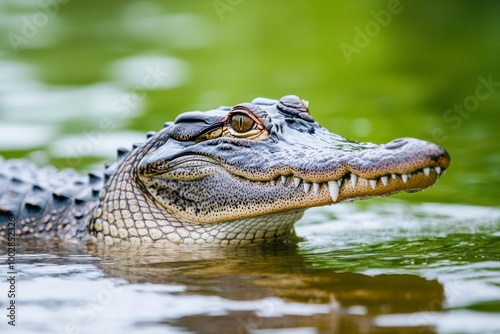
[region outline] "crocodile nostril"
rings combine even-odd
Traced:
[[[402,138],[398,139],[396,139],[385,145],[385,148],[388,149],[398,149],[402,147],[408,143],[408,142],[406,139]]]
[[[282,97],[279,101],[279,103],[283,106],[294,109],[300,111],[306,111],[307,113],[307,107],[304,103],[298,96],[294,95],[289,95]]]
[[[298,96],[294,95],[289,95],[282,97],[279,101],[276,106],[280,111],[286,114],[290,115],[294,117],[298,117],[306,121],[310,122],[314,122],[314,118],[310,115],[308,107],[308,102],[299,98]]]

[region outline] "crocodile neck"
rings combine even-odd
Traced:
[[[153,198],[139,179],[133,168],[145,155],[153,152],[165,142],[161,140],[148,142],[144,147],[136,148],[133,154],[128,154],[108,168],[105,183],[89,224],[89,234],[92,240],[99,242],[104,241],[107,245],[120,244],[163,243],[241,245],[252,243],[257,243],[292,240],[295,236],[293,224],[302,217],[304,210],[300,209],[272,214],[261,217],[255,217],[219,223],[196,223],[174,215]]]

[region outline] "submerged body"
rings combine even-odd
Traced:
[[[313,120],[306,102],[295,96],[284,96],[280,101],[261,98],[231,107],[223,107],[205,112],[188,112],[180,115],[174,123],[166,123],[162,131],[148,134],[146,142],[135,146],[129,151],[119,148],[117,161],[106,169],[103,174],[91,173],[84,178],[71,170],[59,172],[49,167],[38,169],[24,160],[0,161],[0,238],[15,230],[15,235],[96,241],[108,244],[125,243],[178,243],[241,244],[289,240],[294,236],[293,224],[300,219],[306,208],[378,196],[385,196],[402,191],[412,192],[424,189],[435,183],[440,174],[449,166],[450,158],[446,151],[435,144],[411,138],[398,139],[384,145],[355,142],[329,132]]]

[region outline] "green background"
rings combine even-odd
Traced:
[[[132,93],[135,87],[128,87],[118,80],[110,81],[110,66],[121,59],[149,55],[174,57],[186,64],[185,81],[170,88],[147,90],[140,112],[113,125],[114,131],[125,129],[143,132],[157,129],[180,113],[189,110],[204,110],[251,100],[257,96],[277,98],[287,94],[295,94],[309,101],[312,114],[326,128],[351,139],[379,143],[406,136],[434,141],[446,148],[453,159],[448,173],[433,190],[413,195],[398,195],[410,201],[433,201],[493,205],[498,205],[498,190],[500,183],[499,129],[497,115],[500,105],[499,84],[465,116],[448,110],[474,96],[481,76],[500,83],[499,61],[500,3],[495,1],[355,1],[351,2],[299,1],[80,1],[54,0],[37,2],[3,1],[1,6],[3,19],[0,25],[0,54],[2,59],[32,68],[30,80],[47,85],[53,90],[90,86],[105,82]],[[57,132],[54,140],[91,131],[99,122],[85,122],[85,110],[79,110],[82,118],[61,117],[76,108],[70,99],[60,118],[56,116]],[[44,143],[21,149],[11,149],[4,138],[0,150],[4,157],[23,157],[37,150],[41,162],[64,166],[64,158],[53,154]],[[37,33],[25,43],[14,42],[11,33],[23,36],[23,18],[39,25]],[[86,155],[74,167],[81,170],[95,168],[97,163],[111,158],[115,152],[109,152],[109,157]],[[0,96],[0,121],[9,121],[7,106],[1,102],[11,90],[4,90]],[[348,44],[357,51],[347,57],[340,46]],[[45,25],[40,17],[34,22],[36,14],[45,13],[48,19]],[[24,113],[38,113],[35,107]],[[20,100],[29,89],[19,93]],[[5,86],[11,81],[6,73]]]

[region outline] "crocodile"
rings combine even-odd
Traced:
[[[38,168],[25,160],[0,160],[0,238],[19,237],[53,238],[107,244],[142,244],[146,243],[242,245],[277,241],[284,242],[295,240],[294,223],[300,219],[307,208],[394,194],[402,191],[415,192],[433,185],[449,166],[451,157],[444,149],[433,143],[411,138],[401,138],[382,145],[350,140],[330,132],[316,122],[309,112],[308,102],[294,95],[287,95],[280,99],[256,98],[251,102],[205,111],[192,111],[181,114],[172,122],[166,122],[161,130],[147,133],[145,142],[133,145],[132,149],[119,148],[117,160],[102,172],[91,172],[84,176],[71,169],[59,171],[52,167]]]

